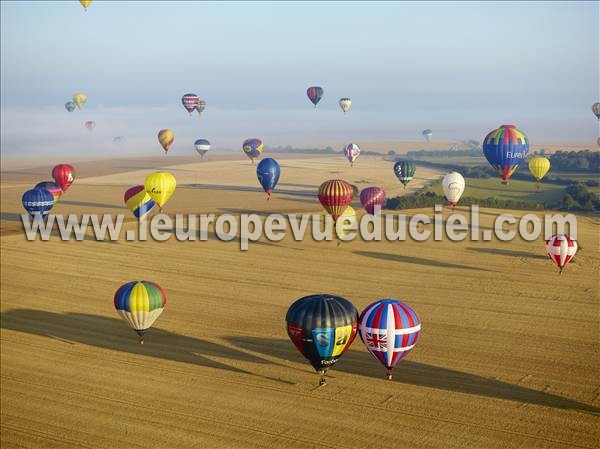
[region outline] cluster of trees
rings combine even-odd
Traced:
[[[596,211],[600,211],[600,198],[596,193],[589,191],[585,185],[581,183],[576,183],[565,188],[565,192],[562,201],[562,206],[568,210]]]
[[[406,152],[405,157],[409,159],[416,159],[436,157],[483,157],[482,153],[482,149],[478,146],[474,148],[465,149],[447,150],[413,150]]]
[[[551,169],[555,171],[581,171],[598,172],[600,169],[600,152],[598,151],[582,150],[584,151],[558,151],[548,157],[551,163]]]
[[[270,153],[286,153],[309,154],[325,155],[334,154],[343,154],[344,149],[336,150],[330,146],[323,148],[295,148],[289,145],[285,146],[267,147],[264,148]],[[361,149],[361,155],[381,156],[382,154],[376,151],[364,150]]]
[[[428,207],[432,207],[437,204],[447,204],[445,197],[434,192],[429,191],[424,193],[419,193],[409,196],[399,196],[387,199],[386,204],[386,208],[392,210],[410,209]],[[510,200],[505,200],[492,197],[484,199],[480,199],[468,197],[463,197],[460,201],[461,206],[466,206],[474,204],[484,207],[506,209],[530,210],[532,207],[532,203],[524,201]],[[537,210],[544,210],[544,206],[541,202],[533,205]]]

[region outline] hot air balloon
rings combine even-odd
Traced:
[[[72,112],[75,110],[76,106],[74,102],[70,101],[69,101],[65,103],[65,108],[68,112]]]
[[[384,190],[379,187],[369,187],[362,190],[360,194],[360,200],[362,205],[368,214],[375,215],[379,211],[385,206],[386,199]]]
[[[535,177],[537,182],[541,182],[541,179],[546,175],[550,168],[550,162],[548,158],[542,157],[535,157],[530,160],[528,164],[529,169],[532,175]]]
[[[181,100],[183,106],[191,116],[191,113],[195,110],[197,105],[200,103],[200,99],[197,95],[192,93],[184,94]]]
[[[600,146],[600,137],[598,137],[597,140],[597,145]]]
[[[405,161],[397,161],[394,166],[394,172],[396,176],[406,189],[406,185],[412,180],[414,176],[416,171],[416,167],[413,162]]]
[[[556,264],[560,271],[559,272],[561,275],[564,268],[572,259],[576,253],[578,246],[576,241],[566,234],[558,234],[553,236],[548,240],[546,242],[546,252],[555,265]]]
[[[84,125],[90,131],[91,131],[96,127],[96,123],[93,121],[86,121]]]
[[[45,189],[51,193],[53,197],[54,203],[57,203],[61,196],[63,192],[60,186],[55,182],[49,181],[45,181],[39,183],[35,185],[34,189]]]
[[[269,158],[265,158],[258,164],[256,172],[259,182],[264,190],[267,194],[267,199],[269,199],[273,190],[276,186],[280,177],[280,167],[276,160]]]
[[[114,299],[115,308],[120,316],[135,330],[139,337],[139,343],[143,345],[145,332],[150,328],[163,311],[166,304],[166,296],[162,288],[156,283],[149,281],[132,281],[123,285],[115,292]]]
[[[160,144],[164,150],[166,155],[169,149],[173,143],[174,141],[174,134],[172,130],[168,129],[163,129],[159,131],[158,136],[158,140]]]
[[[117,143],[121,143],[125,141],[126,140],[125,136],[116,136],[113,138],[113,142]]]
[[[353,162],[357,159],[360,154],[360,149],[358,145],[351,143],[349,143],[344,147],[343,152],[344,150],[344,155],[349,162],[350,162],[351,166],[353,166]]]
[[[254,159],[259,157],[263,151],[263,143],[260,139],[256,138],[249,138],[244,141],[242,147],[244,152],[252,161],[254,164]]]
[[[144,185],[133,185],[126,190],[124,196],[124,201],[129,210],[133,213],[136,218],[140,220],[151,211],[155,204],[154,200],[149,195],[146,191]]]
[[[289,308],[286,316],[287,330],[290,339],[303,356],[307,358],[313,367],[321,376],[320,385],[324,385],[326,382],[324,377],[327,369],[334,365],[350,346],[356,336],[358,313],[353,304],[346,299],[341,297],[327,294],[318,294],[303,297],[294,302]]]
[[[341,108],[344,113],[345,115],[349,109],[350,109],[352,102],[350,98],[341,98],[339,101],[340,108]]]
[[[453,209],[454,208],[462,195],[464,191],[465,187],[465,181],[462,175],[456,172],[452,172],[445,175],[442,181],[442,187],[444,194],[446,198],[450,203]]]
[[[76,174],[74,169],[72,165],[66,164],[59,164],[54,167],[52,171],[52,176],[55,182],[59,185],[63,192],[67,191],[75,180]]]
[[[417,343],[421,329],[421,322],[419,317],[413,309],[404,302],[393,299],[381,299],[366,307],[360,316],[358,331],[361,339],[369,352],[387,369],[387,379],[392,380],[392,370],[400,360],[404,358]]]
[[[319,186],[318,197],[320,202],[324,208],[332,217],[335,223],[350,204],[354,196],[354,192],[351,184],[343,180],[336,179],[324,182]]]
[[[72,98],[73,103],[75,104],[77,108],[81,110],[87,101],[87,97],[88,96],[83,93],[79,92],[80,93],[75,93]]]
[[[306,92],[309,99],[313,104],[316,110],[317,105],[321,99],[323,95],[323,90],[321,87],[317,86],[312,86],[308,88]]]
[[[83,6],[85,11],[87,12],[87,9],[91,4],[93,0],[79,0],[81,5]]]
[[[485,137],[483,144],[483,152],[490,165],[496,170],[503,180],[503,183],[507,184],[509,179],[516,170],[520,164],[525,158],[529,149],[529,142],[527,136],[513,125],[501,125],[499,128],[492,131]]]
[[[55,202],[52,193],[45,189],[41,188],[35,188],[25,192],[22,197],[22,204],[26,211],[34,218],[37,216],[46,216],[52,208]]]
[[[149,196],[153,199],[155,203],[159,205],[159,211],[162,212],[162,208],[173,194],[176,187],[176,179],[171,173],[165,172],[156,172],[146,177],[144,184],[144,187]]]
[[[597,102],[592,105],[592,110],[595,116],[600,120],[600,102]]]
[[[195,109],[198,113],[198,115],[201,115],[204,110],[205,110],[207,105],[206,101],[202,100],[200,100],[198,104],[195,107]]]
[[[210,149],[210,143],[208,140],[204,139],[198,139],[194,142],[194,146],[196,150],[201,157],[202,158]]]
[[[427,142],[430,142],[431,138],[433,134],[433,133],[431,129],[426,129],[422,131],[422,135],[423,135]]]
[[[335,234],[339,240],[342,240],[343,236],[347,235],[351,232],[350,230],[338,231],[336,226],[337,222],[341,222],[345,225],[349,225],[353,223],[357,223],[357,228],[358,226],[356,211],[349,205],[339,217],[336,223],[333,222],[333,220],[327,220],[331,216],[327,211],[323,210],[321,214],[326,224],[325,228],[325,232],[333,234],[335,231]]]

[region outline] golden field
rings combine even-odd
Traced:
[[[212,235],[208,241],[180,242],[173,238],[166,242],[95,241],[90,234],[84,241],[26,241],[19,218],[21,193],[34,183],[49,179],[50,166],[3,172],[1,198],[1,448],[378,448],[596,448],[600,440],[599,267],[598,217],[578,216],[580,251],[561,277],[544,254],[544,241],[414,242],[325,242],[263,239],[240,252],[239,241],[221,242]],[[339,177],[360,186],[382,185],[390,196],[404,192],[386,161],[362,156],[351,169],[344,158],[279,156],[283,176],[270,202],[256,182],[255,167],[242,157],[196,159],[188,158],[135,159],[81,163],[75,183],[54,208],[53,213],[127,213],[122,200],[124,188],[162,167],[178,179],[178,189],[163,210],[167,213],[321,212],[315,192],[322,180]],[[394,371],[394,381],[385,381],[384,370],[358,340],[330,371],[328,385],[319,388],[316,374],[287,338],[284,319],[288,306],[301,296],[323,292],[344,296],[361,309],[376,299],[388,297],[406,300],[421,316],[423,331],[416,348]],[[161,284],[167,295],[166,309],[140,347],[135,334],[113,309],[113,293],[122,283],[145,278]],[[420,168],[407,193],[441,174]],[[482,210],[480,228],[489,229],[499,210]],[[135,227],[131,217],[124,228]]]

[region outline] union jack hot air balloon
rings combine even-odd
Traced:
[[[361,150],[360,150],[359,146],[353,143],[350,143],[344,147],[344,155],[350,163],[352,167],[354,162],[357,159],[360,154]]]
[[[546,252],[555,265],[560,269],[559,273],[561,274],[566,265],[572,260],[577,251],[578,246],[576,241],[566,234],[553,235],[549,240],[546,241]]]

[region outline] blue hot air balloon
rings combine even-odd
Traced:
[[[75,110],[76,106],[74,102],[70,101],[66,102],[68,103],[65,103],[65,108],[68,112],[72,112]]]
[[[263,188],[267,194],[269,199],[273,190],[276,186],[278,182],[280,175],[280,167],[278,163],[274,159],[270,158],[266,158],[259,163],[257,167],[257,176],[260,183]]]
[[[39,215],[46,216],[54,205],[54,197],[52,193],[46,189],[42,188],[35,188],[25,192],[22,197],[22,202],[23,206],[32,217]]]
[[[483,144],[483,151],[484,155],[490,164],[498,173],[502,177],[503,183],[507,184],[508,180],[517,169],[520,163],[524,161],[529,149],[529,142],[525,133],[519,130],[513,125],[503,125],[492,131],[485,137]]]

